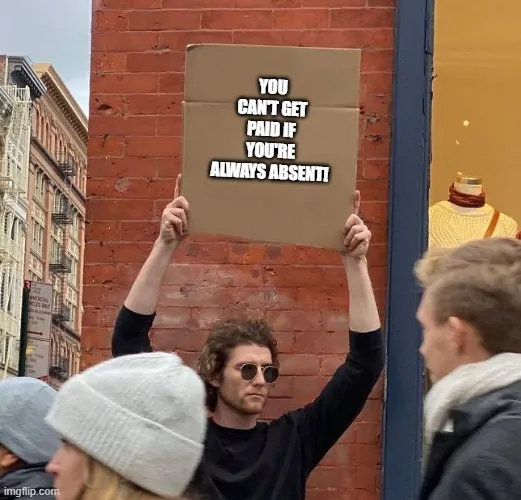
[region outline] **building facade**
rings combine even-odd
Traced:
[[[47,89],[25,58],[0,55],[0,241],[0,371],[0,379],[17,374],[18,367],[23,284],[25,259],[24,254],[28,224],[30,217],[29,174],[32,110],[34,101],[38,100]]]
[[[25,251],[25,279],[53,283],[53,306],[50,354],[49,384],[57,386],[79,370],[81,325],[82,319],[82,276],[84,245],[85,202],[88,124],[87,118],[66,87],[53,67],[48,64],[34,64],[34,70],[47,88],[46,92],[33,108],[28,191],[29,207],[28,235]]]

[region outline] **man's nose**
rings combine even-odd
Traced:
[[[257,373],[253,380],[253,384],[256,385],[265,385],[266,383],[262,369],[258,368]]]

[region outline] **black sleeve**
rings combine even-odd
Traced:
[[[373,332],[363,333],[350,332],[350,349],[345,362],[341,365],[318,397],[311,403],[294,413],[298,423],[303,454],[303,464],[306,474],[310,474],[326,454],[339,439],[361,412],[382,371],[384,363],[383,332],[379,329]]]
[[[123,306],[118,313],[112,338],[112,353],[113,357],[132,354],[137,354],[143,352],[151,352],[152,348],[148,334],[151,328],[155,318],[155,313],[148,315],[144,315],[136,313]]]

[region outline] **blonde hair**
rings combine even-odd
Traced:
[[[425,289],[432,301],[434,317],[438,324],[444,323],[451,317],[456,317],[472,325],[480,336],[483,347],[492,354],[507,352],[521,353],[521,241],[508,238],[493,238],[469,242],[453,249],[442,249],[430,250],[416,264],[414,272],[421,286]]]
[[[145,490],[123,478],[118,474],[92,458],[86,455],[87,463],[86,480],[82,491],[76,500],[164,500],[163,498]],[[186,500],[179,496],[177,500]]]

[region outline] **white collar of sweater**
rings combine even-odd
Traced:
[[[448,419],[448,415],[451,410],[464,404],[473,398],[494,390],[504,387],[521,380],[521,354],[511,353],[503,353],[494,356],[484,361],[468,364],[461,366],[437,382],[431,389],[425,398],[424,411],[425,423],[424,427],[425,451],[428,456],[434,434],[442,429],[451,431],[451,423]]]

